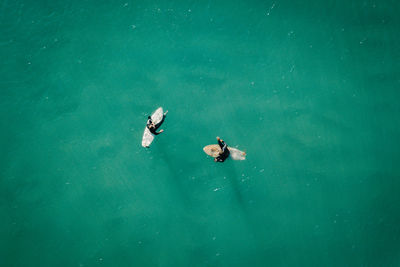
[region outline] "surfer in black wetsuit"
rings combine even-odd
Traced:
[[[229,157],[230,153],[226,144],[223,140],[218,137],[217,136],[218,143],[222,151],[219,154],[214,160],[214,161],[219,162],[223,162]]]
[[[164,130],[162,129],[158,132],[155,131],[161,126],[161,125],[164,121],[167,113],[169,112],[167,110],[163,115],[163,116],[162,120],[158,123],[156,124],[153,122],[152,121],[151,116],[148,116],[147,127],[152,134],[157,135],[163,132]]]

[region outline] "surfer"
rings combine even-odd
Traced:
[[[218,137],[217,136],[218,143],[221,149],[221,151],[218,156],[213,160],[216,162],[223,162],[229,157],[230,153],[225,142],[221,139]]]
[[[148,116],[147,125],[147,127],[152,134],[157,135],[163,132],[164,130],[162,129],[158,132],[155,131],[161,126],[161,125],[164,121],[167,113],[169,112],[167,110],[163,115],[163,116],[162,120],[158,123],[156,124],[152,121],[151,116]]]

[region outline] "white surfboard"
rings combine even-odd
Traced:
[[[221,151],[221,149],[219,145],[217,144],[212,144],[204,147],[203,150],[206,154],[212,157],[217,157]],[[245,160],[246,158],[246,153],[235,148],[227,146],[230,153],[230,157],[234,160]]]
[[[145,147],[149,147],[152,142],[153,142],[154,138],[154,136],[149,130],[146,125],[144,132],[142,140],[142,146]],[[163,111],[162,107],[159,107],[151,116],[152,121],[156,124],[158,123],[162,120],[163,116]]]

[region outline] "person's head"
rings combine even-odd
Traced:
[[[147,116],[149,117],[147,118],[151,120],[151,116]]]

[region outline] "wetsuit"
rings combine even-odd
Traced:
[[[218,157],[216,157],[216,161],[219,162],[223,162],[229,157],[230,153],[225,142],[219,138],[218,143],[222,151]]]
[[[160,134],[160,132],[156,132],[156,131],[161,125],[164,121],[166,116],[164,114],[163,117],[161,121],[159,123],[155,124],[155,127],[150,127],[150,126],[152,123],[151,117],[149,115],[147,123],[147,127],[152,134],[156,135]]]

